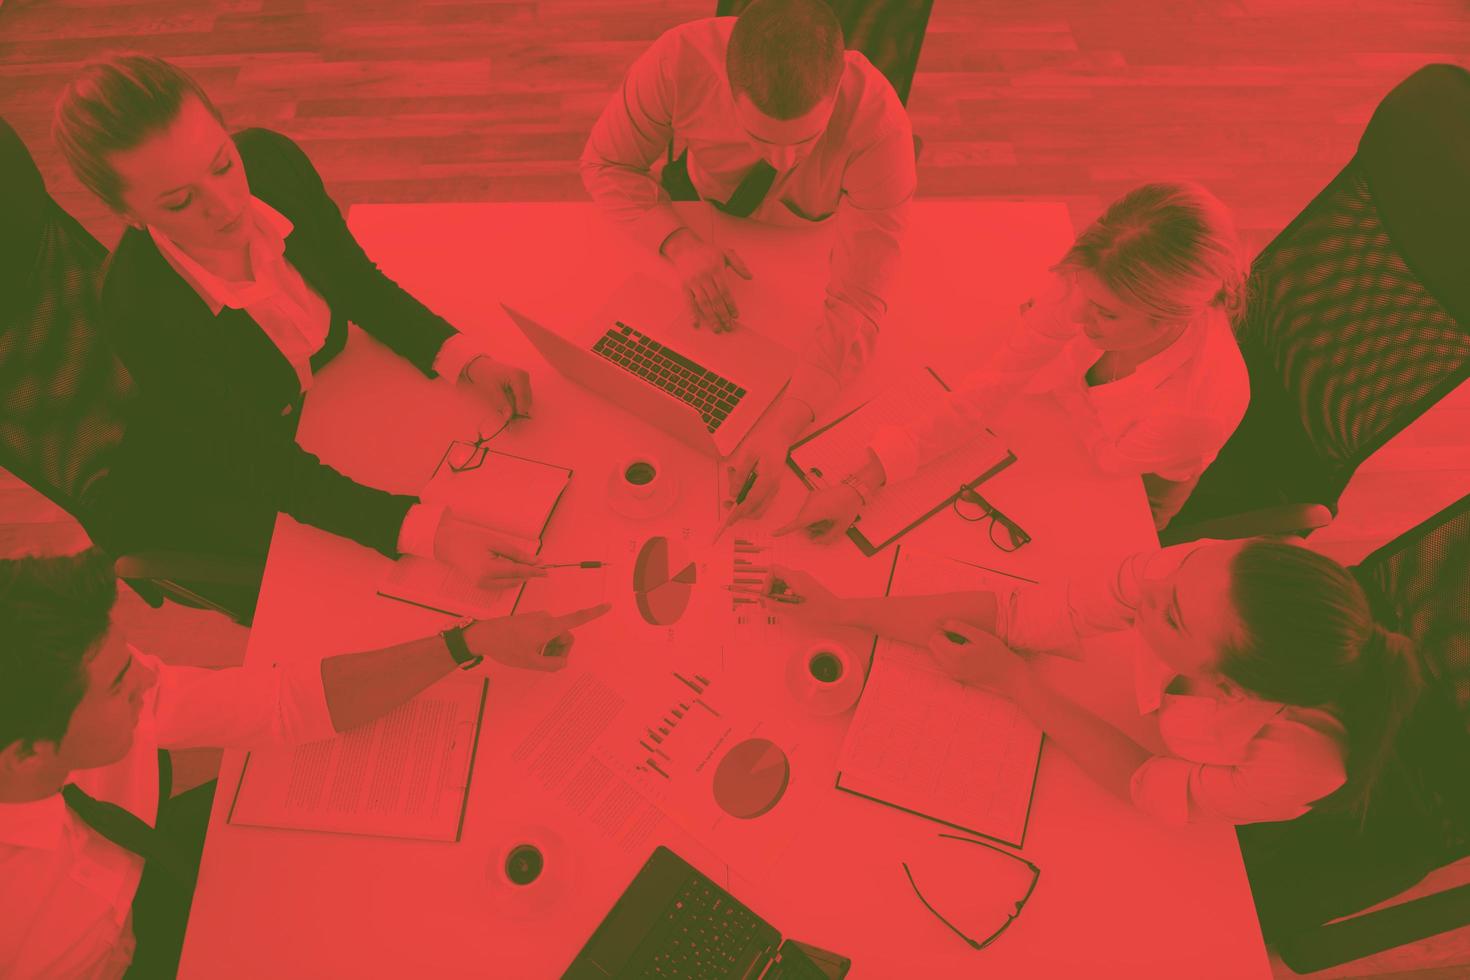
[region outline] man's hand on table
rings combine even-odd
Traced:
[[[440,521],[435,534],[434,557],[467,575],[482,587],[492,588],[509,585],[529,578],[546,576],[546,572],[523,542],[446,511]]]
[[[775,497],[788,468],[786,464],[789,448],[801,432],[812,420],[811,412],[804,403],[783,397],[755,426],[726,461],[726,498],[722,505],[728,514],[728,523],[762,516]],[[743,501],[737,504],[737,498],[753,470],[755,479]]]
[[[727,266],[748,281],[754,277],[738,254],[733,249],[722,249],[705,242],[687,227],[675,231],[662,245],[661,252],[676,269],[692,307],[694,327],[709,324],[717,333],[735,329],[739,314],[725,270]]]
[[[605,603],[558,616],[541,611],[485,620],[478,620],[464,630],[464,639],[472,652],[514,668],[557,672],[565,667],[575,640],[573,630],[606,614],[612,607]]]
[[[505,418],[530,416],[532,405],[532,395],[529,375],[525,370],[499,361],[488,355],[477,355],[463,368],[462,377],[493,411]]]

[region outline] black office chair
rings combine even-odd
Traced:
[[[1244,419],[1162,537],[1166,544],[1206,537],[1241,537],[1266,533],[1306,533],[1331,521],[1343,490],[1360,463],[1470,375],[1470,152],[1470,72],[1451,65],[1429,65],[1412,74],[1380,102],[1348,166],[1255,259],[1249,276],[1247,312],[1236,330],[1250,374],[1251,402]]]
[[[97,332],[97,287],[107,250],[51,197],[27,148],[11,127],[0,118],[0,260],[0,464],[72,515],[97,545],[118,556],[118,573],[151,605],[160,607],[165,597],[187,605],[218,610],[245,624],[253,614],[253,590],[260,580],[261,562],[237,557],[137,549],[135,516],[110,504],[109,483],[128,432],[133,388],[129,375]]]
[[[1264,936],[1293,970],[1309,973],[1470,924],[1470,885],[1452,888],[1361,915],[1362,910],[1392,899],[1434,870],[1470,856],[1470,618],[1470,500],[1468,496],[1366,558],[1354,571],[1368,594],[1380,623],[1413,639],[1426,676],[1426,694],[1399,738],[1397,758],[1379,785],[1361,825],[1357,817],[1314,811],[1294,821],[1241,827],[1238,833]]]

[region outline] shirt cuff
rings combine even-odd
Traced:
[[[632,223],[629,229],[635,239],[644,243],[657,254],[661,253],[662,246],[674,232],[686,227],[670,204],[661,204],[652,208]]]
[[[401,525],[398,540],[398,552],[405,554],[428,558],[434,558],[434,545],[438,528],[446,509],[445,505],[419,502],[410,507]]]
[[[281,729],[287,745],[298,745],[331,738],[338,734],[332,722],[321,673],[321,660],[308,658],[304,660],[293,660],[274,668],[283,689],[280,698]]]
[[[432,368],[436,375],[447,380],[452,384],[458,381],[463,371],[475,357],[490,355],[462,333],[455,333],[442,344],[433,361]]]
[[[898,426],[890,425],[879,428],[875,433],[868,447],[878,459],[884,469],[885,481],[890,484],[906,479],[918,469],[918,454],[914,441],[904,429]]]
[[[1166,824],[1181,827],[1189,822],[1189,789],[1191,770],[1197,765],[1176,757],[1154,756],[1139,766],[1130,779],[1130,798],[1139,809]]]
[[[786,397],[793,401],[800,402],[810,410],[814,421],[835,400],[839,392],[839,386],[835,377],[812,364],[803,362],[796,369],[786,391]]]

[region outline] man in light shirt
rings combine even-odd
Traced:
[[[484,656],[514,667],[553,671],[565,666],[573,638],[569,631],[605,613],[606,605],[556,617],[539,613],[479,622],[392,647],[304,662],[211,670],[168,666],[132,647],[110,618],[117,588],[109,560],[96,550],[65,558],[30,558],[0,563],[0,809],[0,977],[85,977],[172,976],[177,966],[213,784],[168,800],[165,749],[204,746],[248,747],[323,739],[384,715],[457,668],[474,668]],[[189,828],[170,804],[192,809],[199,825]]]
[[[912,131],[908,118],[891,85],[862,54],[843,49],[841,25],[823,0],[755,0],[736,18],[711,18],[676,27],[663,35],[637,60],[592,130],[580,163],[585,184],[593,199],[640,244],[656,251],[674,265],[690,299],[695,325],[723,331],[738,327],[739,313],[726,271],[750,280],[755,274],[736,253],[703,240],[679,218],[673,200],[702,198],[729,214],[787,226],[832,219],[836,224],[823,317],[808,342],[787,391],[730,459],[729,483],[734,493],[753,469],[758,477],[736,516],[758,516],[774,496],[788,446],[865,366],[877,341],[916,179]]]

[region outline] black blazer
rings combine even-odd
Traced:
[[[414,498],[358,485],[295,444],[301,396],[295,370],[245,311],[226,308],[216,317],[195,290],[169,265],[145,230],[128,228],[108,263],[102,292],[103,328],[137,384],[142,409],[172,430],[179,451],[199,454],[195,464],[215,474],[219,493],[234,496],[240,508],[268,508],[396,556],[399,527]],[[286,240],[285,256],[331,308],[328,339],[310,361],[317,371],[344,348],[350,319],[430,376],[437,351],[456,331],[381,272],[355,240],[309,159],[291,139],[267,129],[249,129],[234,135],[252,193],[288,218],[295,228]]]

